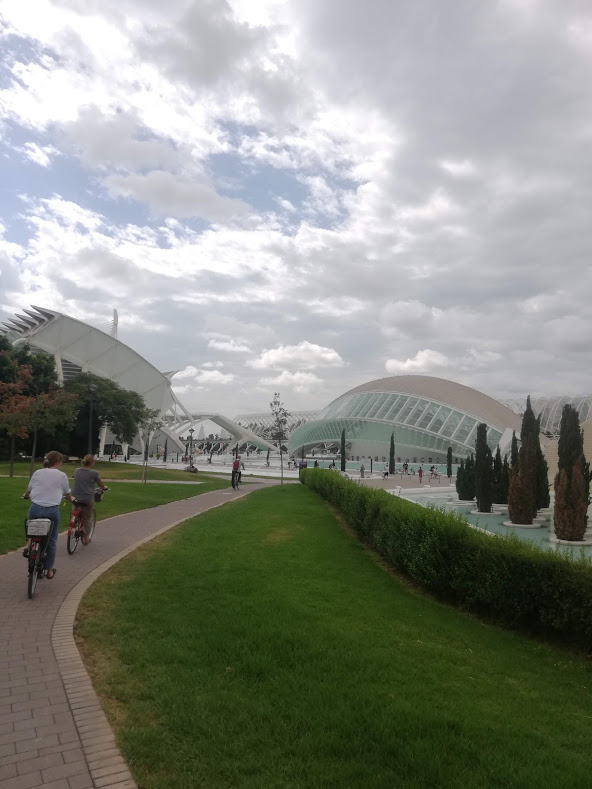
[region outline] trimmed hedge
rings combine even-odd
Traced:
[[[303,483],[339,509],[348,525],[354,529],[362,541],[374,549],[389,562],[440,598],[477,613],[491,617],[511,627],[558,636],[592,650],[592,565],[587,558],[573,559],[565,554],[546,550],[513,536],[495,537],[470,527],[462,516],[421,506],[378,490],[359,485],[330,470],[318,469],[302,469],[300,478]]]

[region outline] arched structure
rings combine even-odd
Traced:
[[[502,453],[509,447],[513,430],[520,431],[521,420],[513,411],[494,399],[472,388],[444,379],[427,376],[404,375],[375,380],[352,389],[329,404],[315,421],[303,425],[292,432],[288,447],[290,455],[296,455],[321,445],[339,445],[342,430],[345,430],[349,456],[355,458],[362,456],[388,457],[391,434],[394,434],[397,457],[433,457],[435,462],[444,460],[449,445],[455,457],[466,457],[474,450],[477,425],[481,422],[488,424],[488,442],[493,450],[499,443]]]
[[[14,343],[27,342],[34,348],[54,356],[58,378],[61,383],[80,372],[88,372],[115,382],[125,389],[139,393],[149,408],[158,411],[162,421],[161,432],[180,451],[185,450],[181,435],[204,419],[210,419],[229,433],[233,441],[242,442],[247,441],[263,449],[272,448],[271,444],[245,428],[218,414],[191,414],[180,401],[173,391],[171,381],[172,373],[164,374],[134,350],[117,339],[117,315],[115,311],[109,333],[63,314],[49,309],[34,307],[5,323],[1,332],[8,335]],[[143,449],[143,438],[139,435],[134,443],[136,449]]]
[[[262,413],[242,414],[234,417],[234,422],[260,436],[270,438],[274,428],[273,418],[270,412]],[[296,428],[302,425],[315,420],[319,418],[321,411],[296,411],[289,414],[286,426],[286,433],[288,437]]]

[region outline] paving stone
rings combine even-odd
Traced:
[[[121,757],[74,642],[72,629],[79,601],[86,588],[124,553],[166,529],[228,500],[222,491],[214,491],[197,497],[102,521],[99,533],[90,550],[78,552],[70,558],[66,554],[64,533],[58,539],[59,574],[54,584],[40,583],[34,600],[28,600],[26,592],[26,565],[19,550],[0,557],[0,634],[0,759],[16,757],[15,761],[0,766],[8,775],[0,775],[0,789],[32,789],[42,785],[46,789],[87,789],[93,786],[86,760],[97,769],[110,769]],[[127,769],[98,777],[96,785],[116,789],[134,789],[135,785]],[[269,485],[254,484],[243,495]],[[40,764],[51,765],[35,770],[35,760]],[[29,768],[30,772],[18,774],[18,770]]]

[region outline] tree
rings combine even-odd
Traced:
[[[343,427],[341,437],[341,471],[345,473],[346,467],[346,449],[345,430]]]
[[[539,423],[531,407],[530,396],[528,396],[521,427],[521,444],[517,460],[513,462],[508,501],[510,518],[513,523],[531,525],[537,511],[537,458],[540,451],[539,428]],[[514,437],[513,435],[512,452],[514,452]]]
[[[447,476],[450,484],[452,477],[452,447],[448,447],[447,454]]]
[[[57,385],[54,361],[52,357],[42,353],[31,353],[29,345],[21,346],[15,349],[5,337],[0,337],[0,428],[8,435],[10,443],[10,476],[13,475],[16,439],[28,439],[32,431],[33,439],[31,453],[30,474],[33,473],[37,447],[37,440],[40,429],[52,435],[58,425],[70,425],[74,421],[77,405],[77,398],[63,391]]]
[[[590,481],[590,465],[586,461],[583,450],[583,435],[580,429],[578,412],[567,403],[563,408],[558,446],[558,472],[555,479],[555,501],[554,514],[555,534],[559,539],[572,540],[582,540],[585,533]]]
[[[461,458],[460,464],[457,470],[456,483],[456,489],[459,500],[463,500],[464,488],[465,467],[464,463],[464,459]]]
[[[493,479],[492,456],[491,450],[487,442],[487,425],[481,422],[477,427],[475,459],[475,482],[477,505],[477,509],[481,512],[490,513],[493,495]]]
[[[506,503],[502,501],[503,497],[504,484],[503,475],[503,463],[500,448],[498,444],[493,462],[493,502],[498,503]]]
[[[511,475],[509,462],[507,456],[504,456],[503,462],[502,475],[502,483],[503,481],[502,494],[499,503],[507,504],[508,502],[510,483],[510,477]]]
[[[394,431],[391,435],[390,445],[389,462],[389,474],[394,475],[395,471],[395,452]]]
[[[470,501],[474,499],[475,495],[475,465],[472,453],[471,456],[465,460],[461,459],[461,463],[457,472],[456,487],[459,500]]]
[[[167,461],[168,447],[168,438],[165,438],[165,442],[163,454],[163,463],[166,463]]]
[[[96,451],[100,429],[104,426],[110,429],[117,441],[123,443],[131,443],[142,425],[150,418],[143,397],[138,393],[124,389],[114,381],[88,373],[80,373],[65,384],[65,389],[77,395],[79,399],[80,407],[75,426],[67,438],[70,454],[81,456],[87,453],[90,410],[90,400],[89,385],[94,384],[97,388],[93,394],[91,436],[92,452]]]
[[[286,427],[290,414],[285,408],[283,404],[280,400],[280,393],[275,392],[274,398],[270,403],[272,422],[272,439],[277,440],[280,453],[281,481],[281,485],[283,485],[283,448],[282,443],[286,438]]]
[[[512,435],[511,450],[511,459],[510,463],[512,470],[517,466],[519,453],[517,438],[514,430]]]
[[[137,426],[137,432],[141,433],[144,443],[142,482],[146,485],[149,447],[151,439],[155,431],[162,425],[162,421],[159,415],[159,409],[152,409],[145,408]]]

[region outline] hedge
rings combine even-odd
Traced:
[[[542,549],[515,536],[495,537],[470,527],[462,516],[436,509],[426,508],[398,497],[351,482],[332,470],[302,469],[300,478],[305,485],[335,506],[363,542],[374,549],[385,559],[438,597],[473,612],[490,617],[510,627],[556,636],[590,650],[592,646],[592,565],[587,558],[575,559],[563,553]]]

